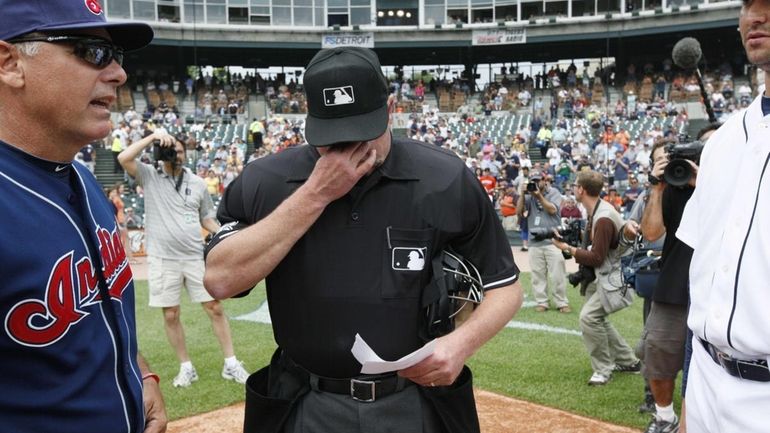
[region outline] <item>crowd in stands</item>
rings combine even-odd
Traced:
[[[140,76],[133,79],[130,84],[120,88],[118,92],[118,108],[122,111],[133,109],[137,104],[130,89],[133,88],[140,92],[146,103],[145,112],[139,113],[144,120],[152,119],[157,123],[164,121],[175,121],[180,115],[180,100],[185,98],[195,101],[195,112],[190,114],[198,121],[219,118],[235,119],[239,115],[244,114],[249,97],[260,85],[264,86],[264,82],[258,74],[254,76],[250,75],[232,74],[227,72],[224,78],[200,73],[196,80],[188,76],[181,82],[175,77],[164,76],[158,77],[148,77]]]
[[[537,115],[527,124],[522,124],[518,130],[506,132],[504,137],[498,141],[487,133],[484,123],[473,116],[452,115],[446,118],[434,113],[414,118],[408,131],[412,138],[442,146],[455,151],[477,175],[496,204],[504,203],[506,195],[514,204],[525,185],[529,172],[539,172],[566,196],[572,193],[571,185],[578,171],[584,168],[594,169],[602,173],[607,181],[605,193],[619,210],[629,210],[645,183],[650,169],[650,151],[655,141],[662,139],[677,140],[683,129],[685,119],[679,115],[654,119],[646,123],[650,129],[635,128],[632,135],[625,127],[628,122],[609,113],[592,109],[586,119],[568,120],[557,116],[554,129]],[[460,134],[452,133],[459,130],[464,132]],[[537,152],[530,157],[530,150]]]
[[[186,166],[194,173],[206,181],[209,193],[217,205],[224,190],[240,173],[245,165],[257,158],[304,143],[303,128],[304,121],[290,120],[277,115],[253,121],[262,123],[260,143],[251,147],[251,153],[247,145],[250,135],[248,125],[223,125],[210,122],[190,125],[186,125],[178,119],[165,118],[157,122],[153,119],[144,120],[134,110],[130,109],[123,114],[123,120],[119,122],[112,135],[105,140],[104,146],[109,149],[116,155],[132,143],[150,134],[157,128],[163,128],[173,135],[182,138],[186,144]],[[125,209],[126,215],[130,209],[137,222],[143,218],[143,189],[133,179],[126,177],[127,189],[120,189],[120,196],[126,204]],[[155,147],[150,145],[140,156],[140,162],[155,164]],[[117,164],[116,172],[122,173],[122,168]],[[82,151],[93,151],[87,147]]]
[[[651,148],[657,140],[679,141],[687,140],[688,113],[681,102],[697,102],[701,101],[700,90],[694,75],[668,71],[653,72],[647,64],[638,81],[633,67],[628,72],[628,80],[622,91],[625,96],[609,107],[603,97],[594,98],[592,94],[601,84],[603,72],[598,72],[592,79],[578,79],[575,67],[562,72],[556,67],[537,81],[544,81],[550,92],[550,104],[546,105],[542,96],[533,98],[528,88],[532,83],[528,76],[518,82],[509,80],[507,75],[486,87],[477,102],[463,105],[454,113],[445,116],[435,112],[411,116],[408,133],[412,138],[442,146],[455,151],[477,175],[496,204],[515,202],[522,188],[522,168],[527,167],[532,171],[542,172],[553,185],[569,198],[576,173],[585,167],[600,171],[607,181],[602,196],[622,212],[628,212],[638,196],[648,184]],[[741,82],[736,90],[729,66],[723,65],[718,69],[705,74],[705,89],[720,122],[737,110],[748,105],[754,95],[750,82]],[[504,137],[500,135],[499,124],[508,125]],[[499,120],[515,112],[514,121]],[[634,95],[630,104],[626,103],[628,95]]]
[[[406,134],[411,138],[444,147],[455,152],[481,179],[486,172],[496,182],[483,181],[496,205],[515,202],[524,182],[522,168],[540,172],[568,198],[577,172],[586,166],[603,173],[607,182],[603,195],[620,210],[628,211],[647,181],[650,168],[649,153],[654,143],[661,139],[675,140],[681,138],[689,120],[681,102],[700,100],[700,90],[693,76],[674,71],[665,61],[660,72],[647,65],[640,72],[632,65],[627,69],[621,98],[611,106],[607,103],[602,81],[614,80],[614,75],[603,69],[590,76],[586,68],[581,73],[573,63],[565,71],[556,67],[533,78],[504,68],[494,81],[474,97],[467,80],[436,78],[390,80],[391,92],[398,98],[397,111],[410,113]],[[282,113],[305,113],[306,107],[302,86],[292,79],[285,83],[254,77],[236,75],[223,82],[211,77],[200,77],[190,89],[191,79],[186,82],[187,93],[200,98],[204,119],[208,112],[220,111],[233,102],[233,95],[247,96],[252,85],[264,92],[272,111],[267,118],[257,119],[249,126],[241,124],[226,128],[211,121],[186,125],[173,109],[160,104],[153,112],[140,114],[129,108],[107,144],[116,152],[160,126],[174,134],[183,133],[188,137],[188,167],[205,180],[216,203],[224,189],[242,170],[244,165],[256,158],[304,143],[303,121],[282,117]],[[704,74],[706,91],[717,115],[721,118],[748,104],[754,94],[752,82],[740,82],[736,88],[729,65]],[[418,107],[424,100],[426,91],[437,94],[438,110],[423,112]],[[253,152],[248,153],[247,144],[252,142],[254,122],[260,123],[260,140],[252,145]],[[152,163],[152,149],[148,149],[141,160]],[[168,90],[163,84],[156,86],[160,93]]]

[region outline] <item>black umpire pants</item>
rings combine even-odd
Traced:
[[[324,392],[315,389],[307,372],[293,368],[282,359],[278,349],[270,365],[250,376],[247,386],[245,433],[330,433],[334,432],[387,433],[479,433],[479,427],[472,390],[472,374],[466,366],[454,385],[447,387],[423,388],[419,386],[409,386],[398,392],[370,402],[355,401],[350,395]]]

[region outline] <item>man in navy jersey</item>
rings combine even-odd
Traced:
[[[110,106],[116,101],[116,89],[127,80],[121,64],[124,51],[141,48],[150,42],[154,34],[148,25],[132,23],[108,23],[98,0],[62,0],[32,1],[0,0],[0,183],[0,206],[5,229],[0,247],[0,273],[4,287],[0,292],[0,317],[4,325],[0,331],[0,431],[58,432],[67,433],[98,432],[153,433],[165,431],[167,420],[157,378],[137,350],[133,280],[113,211],[92,173],[83,165],[71,163],[81,147],[110,133]]]

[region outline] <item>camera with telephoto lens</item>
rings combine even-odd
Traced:
[[[688,160],[698,164],[704,145],[701,141],[693,141],[691,142],[672,144],[668,144],[665,148],[669,156],[669,163],[666,165],[663,176],[663,180],[669,185],[677,187],[681,187],[687,185],[694,174],[693,169]]]
[[[582,244],[582,221],[576,218],[565,220],[562,226],[558,227],[556,232],[550,229],[535,227],[537,228],[530,228],[530,234],[533,238],[533,240],[538,241],[549,239],[558,238],[564,242],[571,246],[578,247]],[[568,252],[563,251],[562,254],[566,260],[572,257]]]
[[[571,285],[575,287],[582,283],[588,284],[596,279],[594,268],[587,266],[583,265],[579,265],[578,271],[568,274],[568,280]]]

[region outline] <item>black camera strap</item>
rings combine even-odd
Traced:
[[[593,268],[583,265],[579,265],[579,270],[575,273],[581,275],[580,282],[580,288],[579,292],[581,296],[585,296],[588,284],[596,279],[595,275],[593,272]],[[594,207],[593,211],[587,222],[581,245],[581,249],[588,249],[592,242],[592,238],[591,233],[594,222],[594,219],[600,205],[603,200],[600,197],[599,199]],[[570,281],[573,285],[577,283]],[[590,272],[590,275],[585,273]]]
[[[601,197],[594,207],[592,214],[588,219],[585,230],[584,236],[583,236],[581,248],[586,249],[593,243],[588,240],[592,238],[591,234],[595,216],[598,210],[599,206],[603,200],[602,201]]]
[[[158,174],[165,177],[167,179],[169,179],[175,190],[177,194],[179,194],[186,202],[186,198],[180,193],[180,189],[182,184],[184,180],[185,171],[186,171],[184,166],[182,166],[178,175],[173,174],[176,170],[176,163],[172,162],[164,162],[156,161],[156,165]],[[166,173],[166,172],[162,166],[167,163],[168,163],[170,167],[171,174]]]
[[[176,179],[175,184],[175,190],[179,193],[182,182],[184,177],[185,171],[184,167],[182,167],[179,174]],[[175,168],[175,164],[173,164],[172,167],[172,171],[173,173],[173,168]]]

